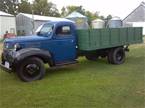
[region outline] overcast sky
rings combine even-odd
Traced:
[[[122,18],[122,19],[124,18],[132,11],[138,6],[139,6],[142,1],[144,1],[145,3],[145,0],[47,0],[50,1],[57,5],[57,8],[60,10],[63,6],[74,5],[79,6],[81,5],[87,10],[94,12],[98,11],[101,14],[99,15],[103,15],[105,16],[109,14],[113,15],[114,16],[118,16]]]

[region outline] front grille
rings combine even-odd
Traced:
[[[9,63],[13,62],[13,58],[12,55],[11,50],[3,50],[3,59],[6,61],[11,62]]]

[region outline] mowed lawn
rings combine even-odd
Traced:
[[[78,64],[71,66],[65,67],[58,69],[49,69],[47,66],[46,77],[42,80],[26,83],[19,80],[17,76],[13,73],[10,74],[0,70],[0,108],[145,108],[145,43],[140,45],[134,45],[130,47],[130,52],[126,54],[126,62],[121,65],[114,65],[108,64],[106,60],[99,60],[95,62],[93,61],[88,61],[84,58],[80,58]]]

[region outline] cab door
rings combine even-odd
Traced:
[[[55,29],[55,33],[53,34],[55,34],[53,42],[54,48],[55,46],[54,59],[56,64],[68,62],[73,62],[76,58],[76,39],[74,31],[74,27],[70,24],[60,24],[62,25],[58,25]]]

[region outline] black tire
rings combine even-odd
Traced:
[[[2,64],[4,65],[5,62],[3,52],[1,56]]]
[[[107,58],[109,63],[112,64],[113,64],[112,56],[113,54],[113,49],[111,49],[108,54]]]
[[[112,64],[119,64],[117,65],[124,63],[125,59],[125,49],[124,51],[123,47],[119,47],[114,49],[113,50],[112,48],[108,54],[108,62]]]
[[[87,60],[94,61],[96,61],[98,59],[98,55],[87,55],[85,56]]]
[[[19,67],[16,72],[17,72],[18,77],[23,81],[28,82],[34,81],[35,80],[39,80],[43,78],[45,74],[45,69],[43,61],[41,59],[34,57],[30,58],[28,58],[24,60],[20,63]]]

